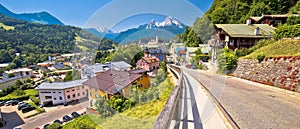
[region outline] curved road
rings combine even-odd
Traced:
[[[182,70],[190,75],[196,79],[212,93],[218,100],[222,105],[238,126],[240,128],[258,129],[267,128],[293,129],[300,128],[300,98],[286,93],[282,93],[281,90],[271,90],[271,88],[267,86],[265,87],[261,87],[252,85],[256,83],[248,83],[239,79],[232,77],[228,77],[220,75],[213,74],[206,72],[193,70],[182,68]]]

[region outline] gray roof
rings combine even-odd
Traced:
[[[83,82],[87,81],[87,79],[81,79],[83,80],[78,80],[67,82],[52,82],[54,83],[45,82],[41,84],[37,87],[34,89],[42,90],[51,89],[55,90],[53,89],[59,90],[70,88],[83,85]]]
[[[92,72],[96,74],[97,73],[104,72],[108,70],[110,68],[103,68],[108,66],[107,65],[99,64],[98,63],[96,64],[91,66],[87,66],[86,68],[92,71]]]
[[[111,62],[111,69],[115,70],[126,69],[132,67],[131,65],[123,61],[120,61],[116,62]]]
[[[221,28],[223,30],[229,35],[232,37],[236,37],[251,38],[257,38],[272,37],[274,32],[275,32],[275,28],[270,26],[266,24],[253,24],[249,25],[245,24],[216,24],[214,25],[218,28]],[[254,34],[254,30],[258,27],[260,30],[258,35],[256,35]]]

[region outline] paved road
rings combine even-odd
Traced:
[[[70,115],[72,112],[80,110],[85,108],[88,103],[88,101],[86,101],[81,103],[73,105],[70,105],[64,108],[59,109],[50,111],[46,113],[41,114],[33,118],[29,118],[25,120],[25,123],[22,123],[24,124],[17,126],[23,129],[34,129],[36,127],[44,127],[42,126],[48,123],[50,124],[53,123],[54,120],[58,119],[62,120],[62,117],[65,115]]]
[[[261,87],[255,86],[250,83],[246,83],[235,78],[212,74],[204,72],[197,71],[185,69],[184,70],[203,84],[214,95],[223,106],[240,128],[247,128],[251,129],[256,128],[268,128],[293,129],[300,128],[300,98],[283,93],[278,90],[272,90],[265,87]]]
[[[181,113],[180,114],[180,121],[176,121],[175,125],[173,127],[171,124],[171,128],[178,129],[222,129],[226,128],[226,127],[223,121],[219,115],[216,111],[216,109],[201,87],[199,83],[192,77],[184,72],[183,79],[183,87],[180,99],[179,100]]]

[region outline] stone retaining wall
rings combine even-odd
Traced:
[[[242,59],[240,58],[238,62],[238,66],[234,72],[233,71],[233,76],[253,81],[282,88],[294,91],[300,92],[300,57],[292,57],[282,56],[284,57],[265,58],[264,61],[263,61],[259,63],[258,60],[254,59]]]

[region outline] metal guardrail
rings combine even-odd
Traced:
[[[181,94],[183,81],[183,77],[181,72],[176,74],[175,70],[173,69],[169,66],[167,66],[170,70],[175,76],[179,77],[174,89],[173,90],[171,94],[161,112],[154,124],[152,128],[153,129],[169,129],[170,125],[172,120],[176,119],[180,119],[177,113],[181,112],[180,111],[179,106],[177,105],[181,104],[178,102]],[[178,75],[179,74],[181,75]]]

